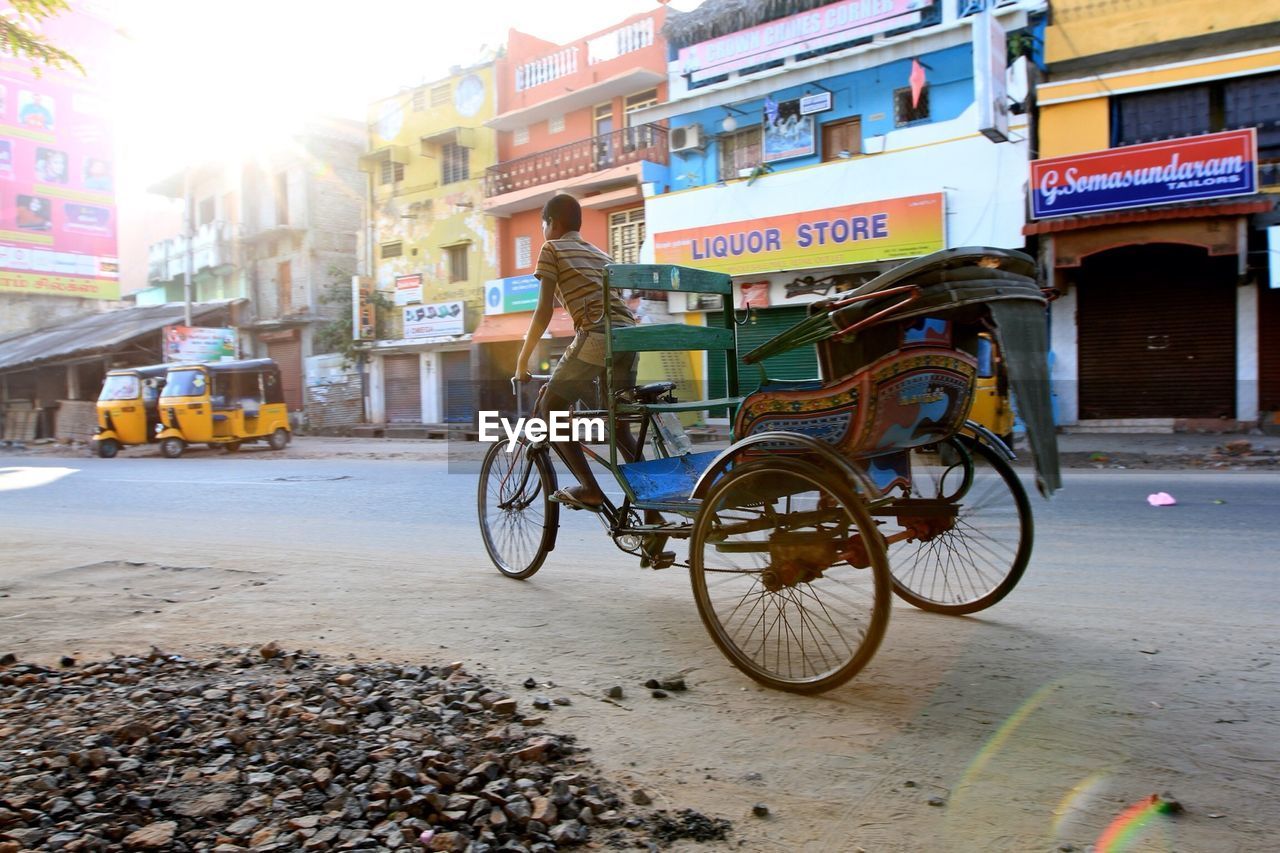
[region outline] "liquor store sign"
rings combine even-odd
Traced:
[[[1256,129],[1250,128],[1034,161],[1031,165],[1032,217],[1036,219],[1248,194],[1257,192]]]

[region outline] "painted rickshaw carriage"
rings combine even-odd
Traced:
[[[982,337],[995,338],[1032,453],[1036,486],[1047,497],[1060,486],[1047,371],[1046,297],[1036,283],[1033,259],[1016,251],[973,246],[947,250],[907,262],[849,292],[812,304],[806,319],[746,354],[741,361],[761,368],[762,384],[745,398],[737,395],[736,319],[729,275],[665,265],[611,265],[606,272],[604,288],[719,294],[725,326],[644,325],[606,329],[607,353],[723,349],[728,398],[677,401],[671,381],[617,388],[609,371],[600,409],[576,413],[636,429],[649,458],[625,461],[611,433],[606,454],[586,450],[614,474],[624,497],[606,502],[597,515],[617,546],[657,569],[676,563],[675,552],[660,550],[668,538],[688,539],[687,565],[700,618],[720,650],[747,675],[773,688],[816,693],[844,683],[871,660],[888,624],[892,593],[925,610],[953,614],[975,613],[1003,599],[1019,581],[1031,554],[1033,531],[1030,504],[1005,441],[969,419]],[[512,451],[495,443],[482,463],[478,503],[484,545],[495,565],[511,578],[531,577],[554,547],[560,518],[552,443],[520,442]],[[679,431],[678,412],[726,410],[733,413],[730,447],[697,453]],[[764,360],[801,346],[816,346],[821,374],[810,381],[778,381],[764,375]]]

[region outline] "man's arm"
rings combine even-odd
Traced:
[[[553,313],[555,284],[554,280],[547,278],[541,278],[538,302],[516,363],[515,377],[521,381],[526,381],[529,373],[527,367],[528,361],[549,324]]]

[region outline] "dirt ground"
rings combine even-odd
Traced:
[[[405,524],[367,519],[363,507],[324,503],[326,490],[356,481],[372,505],[396,501],[380,478],[423,469],[394,463],[441,458],[441,444],[402,450],[389,461],[368,461],[360,444],[310,455],[299,442],[283,463],[267,452],[155,462],[172,482],[135,507],[128,499],[107,509],[58,486],[75,469],[79,489],[120,489],[119,482],[147,482],[127,468],[46,460],[22,474],[45,485],[11,494],[0,540],[0,651],[52,663],[68,652],[84,658],[160,647],[178,652],[272,640],[333,655],[408,661],[462,660],[513,688],[532,676],[546,695],[569,697],[573,705],[549,712],[548,727],[575,733],[608,775],[653,792],[658,807],[690,807],[735,821],[732,847],[760,851],[1085,850],[1109,832],[1129,831],[1129,844],[1105,849],[1144,851],[1271,851],[1280,822],[1277,694],[1274,551],[1275,480],[1258,473],[1188,472],[1176,481],[1183,505],[1208,514],[1216,496],[1226,496],[1237,535],[1206,547],[1228,524],[1189,514],[1123,518],[1133,501],[1111,504],[1116,488],[1144,495],[1154,481],[1136,471],[1079,472],[1058,503],[1037,505],[1038,541],[1033,569],[1009,601],[975,618],[941,618],[897,604],[886,641],[872,664],[850,685],[816,698],[766,691],[740,675],[715,652],[697,619],[683,571],[643,572],[609,550],[589,518],[570,518],[552,565],[526,584],[499,578],[461,529],[473,516],[473,482],[443,475],[436,519]],[[235,501],[269,500],[262,520],[240,515],[234,530],[198,522],[223,515],[185,485],[216,472]],[[683,672],[690,691],[659,700],[641,687],[645,679]],[[295,516],[281,518],[274,510],[290,482],[309,489]],[[1186,808],[1179,816],[1141,809],[1147,797],[1167,792]],[[621,685],[625,698],[608,702],[603,691]],[[24,467],[10,455],[0,466]]]

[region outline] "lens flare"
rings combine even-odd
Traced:
[[[1164,813],[1166,807],[1158,797],[1154,795],[1130,806],[1115,819],[1100,836],[1094,847],[1095,853],[1121,853],[1128,848],[1157,816]]]

